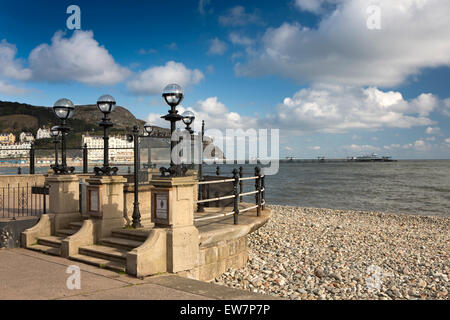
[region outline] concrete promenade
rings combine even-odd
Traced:
[[[126,275],[80,263],[59,257],[47,255],[20,248],[15,249],[0,249],[0,300],[11,299],[29,300],[44,299],[119,300],[131,299],[136,300],[203,300],[208,299],[231,300],[276,299],[270,296],[262,295],[218,285],[171,275],[162,275],[139,279]],[[66,272],[69,265],[76,265],[81,269],[80,289],[69,290],[67,286],[67,280],[72,274]]]

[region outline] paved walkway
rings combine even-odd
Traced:
[[[209,299],[230,300],[253,299],[274,299],[269,296],[261,295],[214,284],[184,278],[171,275],[163,275],[139,279],[66,259],[19,248],[20,249],[0,249],[0,299],[19,299],[23,300],[34,299],[96,299],[103,300],[108,299],[115,300],[119,299],[148,300],[200,300]],[[72,274],[66,272],[69,265],[76,265],[81,269],[80,289],[68,290],[67,285],[67,280]]]

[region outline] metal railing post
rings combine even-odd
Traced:
[[[85,143],[83,147],[83,173],[88,173],[88,153],[87,144]]]
[[[31,143],[30,152],[30,168],[29,173],[31,174],[35,174],[35,148],[34,143]]]
[[[257,207],[257,216],[260,216],[261,210],[261,194],[260,196],[261,191],[260,187],[261,171],[259,167],[255,167],[255,177],[256,175],[255,182],[255,191],[259,191],[255,193],[255,199]]]
[[[234,215],[233,213],[234,220],[234,224],[237,225],[238,223],[238,216],[239,212],[238,205],[238,196],[239,198],[238,187],[239,179],[238,170],[235,168],[233,171],[234,183],[233,181],[234,200]]]
[[[239,182],[239,192],[240,194],[243,193],[243,182],[241,179]],[[243,168],[244,167],[240,166],[239,171],[239,177],[242,178],[243,178]],[[240,196],[240,202],[243,202],[243,198],[244,197]]]
[[[262,205],[262,210],[265,210],[265,176],[264,171],[263,169],[263,174],[261,180],[261,187],[262,193],[261,191]]]

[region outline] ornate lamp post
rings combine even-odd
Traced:
[[[132,225],[133,228],[141,228],[142,226],[140,221],[141,217],[139,206],[139,194],[138,190],[139,184],[138,175],[140,167],[139,137],[139,130],[138,126],[134,126],[133,131],[133,135],[128,136],[128,141],[134,141],[134,205],[132,217],[133,218]],[[144,129],[147,134],[149,134],[152,132],[153,128],[149,123],[144,124]]]
[[[58,126],[53,126],[50,130],[50,134],[53,138],[53,142],[55,146],[55,161],[54,165],[51,166],[51,168],[59,166],[58,165],[58,150],[57,146],[58,142],[58,138],[60,135],[60,131]]]
[[[96,167],[94,169],[95,175],[99,176],[104,175],[116,175],[118,168],[109,166],[109,143],[108,128],[112,127],[113,125],[110,118],[109,119],[109,114],[113,111],[116,105],[116,101],[112,96],[108,95],[103,95],[98,99],[97,104],[98,108],[103,114],[102,120],[99,124],[104,130],[104,159],[102,168]]]
[[[183,122],[186,126],[186,130],[191,134],[195,133],[194,132],[190,126],[193,122],[195,119],[195,115],[190,111],[185,111],[182,115],[182,120]]]
[[[178,114],[178,110],[176,110],[176,106],[183,100],[184,96],[183,90],[179,85],[175,84],[168,84],[164,89],[162,95],[165,101],[171,108],[167,115],[160,117],[170,122],[171,126],[171,136],[172,136],[176,129],[176,122],[181,120],[184,118]],[[167,172],[171,177],[180,176],[184,176],[186,172],[186,168],[183,168],[179,165],[175,165],[172,158],[172,151],[176,145],[176,141],[172,141],[172,138],[171,138],[170,153],[170,168],[160,168],[161,174],[164,176]]]
[[[75,108],[73,104],[70,100],[66,99],[60,99],[53,105],[53,110],[56,116],[61,120],[61,125],[57,128],[61,133],[61,165],[55,165],[53,168],[55,174],[68,174],[73,172],[75,168],[73,167],[67,167],[66,156],[66,143],[65,138],[66,134],[70,131],[70,128],[66,126],[66,121],[72,117],[74,112]]]

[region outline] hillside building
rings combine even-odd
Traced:
[[[15,143],[16,138],[14,134],[13,133],[9,133],[7,134],[0,134],[0,144],[5,145],[10,145]]]
[[[126,136],[109,136],[109,161],[116,163],[128,163],[133,161],[133,142],[129,142],[126,140]],[[87,145],[88,151],[88,157],[89,161],[102,161],[104,153],[103,149],[104,143],[103,136],[92,136],[87,133],[84,135],[82,135],[82,146]]]
[[[40,128],[39,128],[36,135],[36,140],[48,138],[51,138],[50,130],[48,128],[44,127]]]
[[[19,135],[19,139],[21,143],[32,142],[34,141],[34,137],[32,133],[28,132],[23,132]]]

